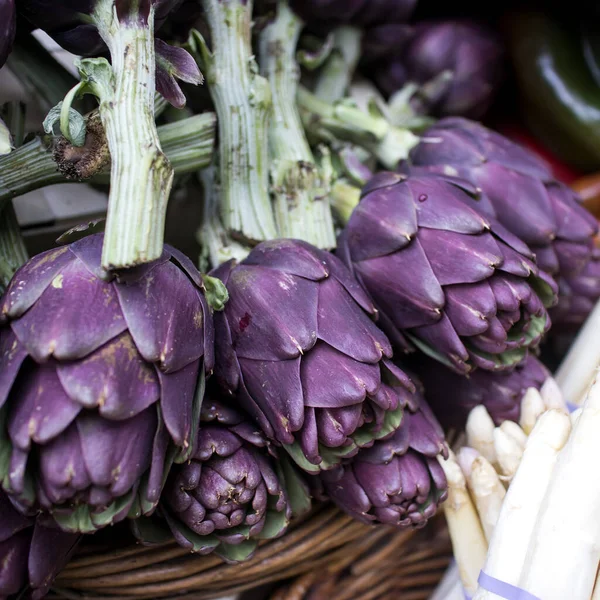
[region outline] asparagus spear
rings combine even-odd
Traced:
[[[523,454],[523,447],[501,428],[496,428],[493,433],[494,442],[494,446],[503,481],[508,484],[512,481],[521,461]]]
[[[499,519],[491,539],[484,570],[487,574],[511,585],[518,585],[530,540],[533,533],[535,518],[547,490],[559,452],[566,442],[570,432],[570,419],[563,411],[551,410],[540,416],[529,438],[518,470],[508,490],[501,510]],[[472,600],[488,600],[497,597],[480,587]]]
[[[454,554],[464,588],[470,594],[474,593],[477,588],[477,579],[481,568],[485,560],[487,545],[483,531],[475,508],[467,490],[466,481],[454,453],[450,452],[450,457],[446,460],[438,458],[448,481],[448,499],[443,505],[446,518],[452,541]]]
[[[527,441],[527,435],[521,427],[516,423],[512,421],[504,421],[500,426],[500,430],[501,430],[514,440],[520,447],[524,449]]]
[[[540,509],[519,585],[544,600],[589,599],[593,591],[600,557],[600,478],[595,476],[597,457],[600,453],[600,376],[597,375],[570,438],[558,458],[551,481]],[[574,493],[578,501],[574,506]]]
[[[540,415],[546,410],[544,402],[540,393],[536,388],[529,388],[526,392],[522,400],[521,406],[520,425],[524,432],[529,435],[533,429]]]
[[[497,464],[497,459],[494,444],[493,433],[495,428],[494,423],[486,408],[482,404],[472,409],[467,419],[466,425],[467,445],[475,449],[492,464]]]

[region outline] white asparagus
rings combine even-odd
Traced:
[[[482,527],[487,541],[490,541],[498,520],[506,491],[496,471],[493,467],[483,456],[479,456],[474,460],[471,468],[471,472],[467,479],[468,487],[477,509]]]
[[[574,411],[570,414],[571,422],[572,429],[574,429],[577,422],[583,410],[581,407]]]
[[[555,408],[561,410],[568,411],[567,406],[562,392],[556,380],[552,377],[548,377],[540,389],[540,394],[547,409]]]
[[[456,458],[467,481],[471,473],[472,466],[475,459],[481,455],[478,451],[468,446],[463,446],[465,447],[460,448],[456,454]]]
[[[453,561],[446,571],[442,579],[428,600],[464,600],[465,598],[462,583],[460,579],[458,568],[455,561]]]
[[[539,417],[546,409],[545,404],[538,389],[531,387],[533,388],[528,388],[522,399],[521,406],[521,413],[519,423],[524,432],[529,435],[533,429]]]
[[[494,442],[494,446],[502,478],[506,484],[511,482],[519,466],[523,454],[524,448],[511,437],[507,434],[499,427],[494,430],[493,434]]]
[[[597,458],[600,453],[600,375],[597,375],[583,406],[583,410],[569,439],[558,458],[551,482],[539,511],[520,582],[521,587],[544,600],[589,599],[592,594],[600,558],[600,479],[597,475]]]
[[[551,410],[541,415],[528,439],[521,463],[505,497],[497,524],[491,539],[484,570],[489,575],[509,584],[518,585],[530,539],[534,528],[536,516],[549,484],[559,451],[565,445],[571,429],[569,417],[561,411]],[[479,587],[473,600],[491,600],[499,597]]]
[[[473,594],[477,588],[477,579],[486,557],[487,545],[483,531],[475,508],[468,492],[465,478],[454,454],[451,451],[448,459],[438,458],[448,481],[448,498],[443,505],[445,515],[452,542],[454,556],[459,570],[460,578],[465,589],[469,594]]]
[[[520,447],[524,449],[527,441],[527,435],[520,426],[516,422],[506,420],[500,425],[500,429],[515,441],[517,442]]]
[[[586,393],[595,377],[595,370],[600,364],[600,345],[597,341],[600,337],[600,300],[595,307],[578,334],[556,373],[555,378],[566,400],[576,405],[581,405]]]
[[[471,410],[467,419],[466,425],[467,445],[475,449],[488,460],[494,466],[497,462],[494,446],[493,433],[495,426],[493,421],[487,410],[483,405],[479,405]]]

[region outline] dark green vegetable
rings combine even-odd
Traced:
[[[564,24],[552,20],[543,13],[521,12],[512,14],[507,20],[508,42],[522,99],[522,112],[529,128],[544,144],[566,162],[588,172],[600,167],[600,89],[589,66],[590,51],[585,59],[583,36],[573,28],[569,30]]]

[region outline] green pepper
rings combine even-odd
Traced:
[[[590,67],[590,48],[580,30],[555,21],[545,14],[534,12],[519,12],[511,15],[506,21],[507,37],[521,99],[521,108],[524,120],[531,132],[547,147],[565,162],[586,172],[600,169],[600,88]]]

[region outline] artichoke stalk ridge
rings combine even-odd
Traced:
[[[310,497],[305,483],[289,462],[279,455],[257,426],[233,407],[219,400],[207,398],[202,407],[201,422],[195,452],[187,463],[174,466],[166,483],[158,512],[161,519],[154,517],[148,522],[134,523],[137,535],[143,540],[150,531],[150,541],[159,539],[161,524],[165,534],[170,533],[182,547],[201,554],[216,553],[229,563],[241,562],[251,557],[261,539],[273,539],[284,534],[292,517],[310,508]]]
[[[380,314],[380,324],[397,346],[409,351],[415,346],[460,373],[466,374],[474,367],[490,370],[510,370],[526,358],[528,349],[536,349],[551,323],[546,309],[556,300],[556,285],[552,278],[536,266],[533,255],[527,246],[493,219],[480,213],[468,192],[474,192],[468,182],[456,179],[451,184],[442,176],[431,174],[407,177],[393,173],[381,172],[371,179],[362,190],[362,198],[350,216],[346,228],[340,237],[337,253],[372,298]]]
[[[476,188],[477,205],[482,213],[499,221],[505,228],[525,242],[535,255],[539,268],[554,277],[559,286],[559,303],[550,313],[555,326],[577,326],[583,322],[600,296],[600,251],[594,246],[593,238],[598,231],[598,222],[583,206],[577,194],[565,185],[555,180],[546,164],[526,149],[477,123],[457,117],[449,117],[441,120],[425,132],[420,143],[411,150],[408,160],[400,166],[400,171],[406,173],[437,173],[443,176],[463,178]]]
[[[390,54],[379,58],[373,77],[378,86],[386,95],[391,96],[411,82],[420,86],[410,102],[417,113],[439,116],[452,115],[480,118],[486,113],[492,102],[501,80],[504,54],[502,47],[493,30],[480,23],[468,20],[449,20],[447,21],[421,22],[414,27],[409,41],[398,51],[398,36],[388,42],[390,25],[369,32],[370,45],[380,49],[380,56],[387,44],[393,44]]]
[[[0,68],[4,65],[11,51],[16,31],[16,13],[15,0],[0,0]]]
[[[230,261],[213,272],[228,288],[229,300],[223,312],[215,315],[216,341],[216,378],[224,393],[233,396],[261,427],[269,438],[284,446],[299,466],[312,473],[331,467],[378,439],[391,434],[401,421],[403,412],[413,401],[414,386],[407,375],[390,361],[392,350],[388,339],[372,320],[377,315],[373,304],[338,258],[300,240],[282,239],[258,244],[242,262]]]
[[[193,454],[205,379],[214,365],[214,334],[212,316],[201,276],[187,257],[167,246],[159,260],[112,279],[101,267],[102,234],[96,234],[32,258],[16,273],[0,302],[0,484],[22,512],[46,510],[65,531],[91,532],[126,518],[150,513],[156,507],[171,461],[184,462]]]
[[[477,369],[466,377],[458,374],[436,361],[421,355],[410,363],[410,367],[422,380],[427,381],[426,398],[444,428],[456,428],[463,429],[470,411],[476,406],[484,405],[497,426],[507,420],[518,422],[521,415],[521,404],[527,389],[534,388],[538,390],[552,377],[547,368],[535,356],[529,355],[524,362],[508,372],[493,372]]]
[[[36,519],[25,517],[14,508],[6,495],[0,489],[0,599],[18,597],[27,590],[27,597],[33,600],[39,600],[47,594],[54,579],[61,569],[65,566],[81,539],[79,534],[67,533],[48,527],[41,523],[41,518]]]
[[[448,450],[441,427],[418,391],[414,409],[406,411],[399,426],[393,434],[384,440],[376,441],[372,447],[360,450],[356,456],[329,471],[322,472],[319,477],[324,493],[339,507],[355,519],[370,524],[386,524],[404,528],[408,527],[419,528],[424,527],[437,510],[438,506],[447,498],[447,480],[437,459],[438,455],[447,458]]]

